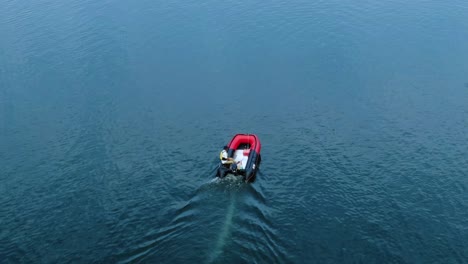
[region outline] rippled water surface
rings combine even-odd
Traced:
[[[321,1],[213,1],[160,1],[58,0],[20,1],[4,0],[0,5],[0,263],[455,263],[468,263],[468,4],[464,1],[343,0]],[[235,178],[214,181],[219,152],[235,133],[257,133],[262,143],[262,162],[256,182],[249,185]]]

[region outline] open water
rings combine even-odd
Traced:
[[[3,0],[0,4],[0,263],[468,263],[468,3],[464,0],[356,0],[267,0],[210,0],[132,1],[50,0],[24,1]],[[235,133],[256,133],[262,142],[262,162],[256,182],[250,185],[232,178],[213,182],[219,152]]]

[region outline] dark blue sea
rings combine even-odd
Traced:
[[[468,3],[464,0],[309,0],[223,0],[141,0],[137,1],[45,0],[30,1],[4,0],[0,3],[0,263],[421,263],[468,263]],[[257,134],[262,144],[262,161],[256,181],[250,184],[233,177],[214,181],[220,149],[237,133]]]

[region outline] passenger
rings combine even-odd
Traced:
[[[228,152],[229,148],[228,146],[224,146],[223,149],[220,154],[220,158],[221,162],[224,166],[228,168],[234,172],[237,172],[238,166],[241,162],[240,161],[236,162],[233,158],[228,157],[228,155],[227,150]]]
[[[221,163],[227,167],[229,167],[230,164],[234,164],[235,162],[233,158],[229,158],[227,152],[229,148],[227,147],[229,146],[224,146],[222,152],[221,150],[220,157]]]

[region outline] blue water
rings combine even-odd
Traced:
[[[80,0],[18,1],[6,0],[0,3],[0,263],[468,263],[468,3],[464,1],[343,0],[321,1],[193,1],[98,1]],[[237,133],[257,133],[262,143],[262,163],[255,183],[247,184],[235,179],[213,180],[221,148]]]

